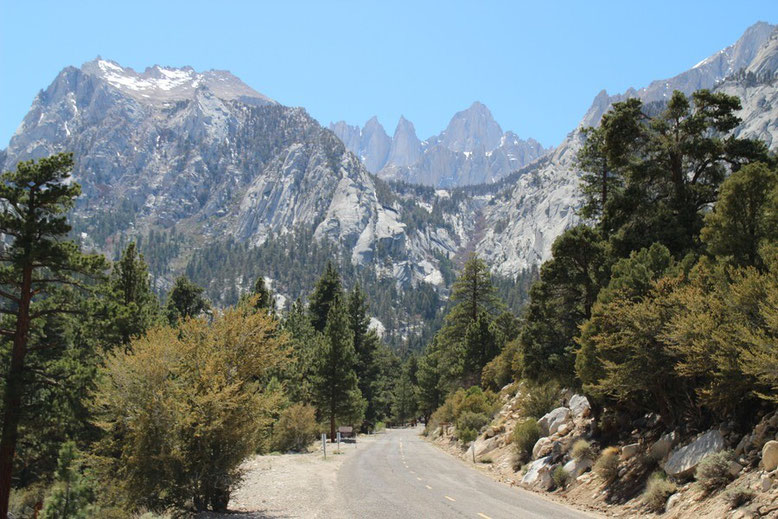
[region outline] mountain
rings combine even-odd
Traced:
[[[385,140],[372,140],[366,137],[377,132],[387,135],[374,116],[361,130],[342,121],[330,124],[330,129],[343,141],[347,148],[362,159],[368,170],[384,179],[446,188],[495,182],[540,157],[548,151],[534,139],[522,140],[513,132],[503,132],[487,107],[478,101],[466,109],[455,114],[444,131],[424,141],[420,141],[411,122],[401,116],[392,139],[389,154],[383,155]],[[385,161],[373,160],[378,157],[385,157]]]
[[[286,240],[303,241],[298,258],[287,258],[290,272],[272,288],[290,301],[312,289],[295,281],[310,278],[321,265],[307,265],[305,255],[326,251],[330,258],[352,266],[352,274],[378,283],[385,280],[409,290],[422,284],[434,293],[444,284],[441,262],[457,253],[473,225],[459,212],[440,209],[450,195],[438,197],[432,189],[419,195],[398,193],[370,173],[331,131],[323,128],[302,108],[285,107],[252,89],[227,72],[153,66],[140,73],[100,57],[78,68],[67,67],[33,101],[32,107],[0,157],[2,170],[14,169],[16,162],[71,150],[75,156],[74,178],[84,188],[73,214],[74,232],[84,244],[115,258],[128,241],[137,240],[151,266],[157,288],[163,292],[181,271],[204,273],[196,281],[208,287],[210,297],[222,304],[230,303],[260,275],[255,265],[239,263],[250,255],[242,246],[265,251]],[[409,317],[414,308],[387,301],[382,321],[421,319],[420,311]],[[373,144],[383,142],[377,121],[358,137]],[[233,277],[217,284],[212,281],[228,270]],[[316,250],[312,243],[333,244]],[[396,154],[403,139],[394,139]],[[384,153],[390,154],[388,136]]]
[[[501,275],[514,276],[532,265],[549,258],[552,243],[562,232],[580,221],[575,212],[580,205],[578,190],[580,171],[576,168],[575,157],[583,142],[581,129],[598,124],[601,117],[613,103],[636,96],[646,103],[660,103],[677,89],[688,95],[701,88],[715,89],[740,97],[743,107],[739,114],[743,122],[736,131],[740,136],[764,139],[773,151],[778,150],[778,104],[776,100],[778,85],[778,26],[760,22],[747,29],[736,43],[714,54],[688,70],[669,79],[654,81],[647,87],[612,96],[603,91],[597,96],[579,124],[556,149],[535,164],[513,184],[494,197],[504,202],[487,204],[483,212],[486,232],[474,247]]]
[[[420,142],[412,123],[403,117],[390,138],[375,117],[362,128],[339,123],[323,129],[304,109],[283,106],[249,87],[228,72],[154,66],[141,73],[99,58],[78,68],[66,67],[37,98],[0,158],[2,170],[13,169],[18,161],[68,150],[75,153],[74,176],[85,192],[73,212],[74,233],[85,245],[115,257],[129,240],[136,240],[150,264],[158,290],[164,291],[182,271],[204,286],[217,304],[230,304],[261,275],[270,277],[274,291],[288,302],[308,292],[327,260],[336,261],[349,284],[359,280],[370,293],[374,314],[397,341],[426,332],[446,296],[455,268],[472,251],[486,259],[496,274],[512,279],[524,276],[549,256],[552,242],[577,221],[579,173],[575,156],[582,143],[581,128],[595,123],[611,103],[633,96],[659,104],[674,87],[688,94],[699,87],[714,88],[742,98],[740,135],[764,139],[773,150],[778,149],[778,33],[776,27],[761,23],[750,28],[739,41],[678,76],[618,95],[599,94],[579,124],[556,149],[520,153],[529,143],[500,128],[485,106],[478,103],[455,115],[446,129],[437,136]],[[384,180],[416,178],[426,186]]]

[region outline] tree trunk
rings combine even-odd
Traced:
[[[18,432],[18,427],[21,416],[24,362],[27,351],[27,345],[30,322],[29,312],[30,308],[32,275],[32,266],[26,266],[23,271],[22,287],[13,342],[11,361],[6,381],[6,389],[3,401],[4,409],[2,433],[0,437],[0,519],[7,519],[12,479],[13,464]]]
[[[336,438],[335,427],[335,419],[334,412],[331,416],[330,421],[330,435],[331,443],[333,443],[336,441],[335,436]]]

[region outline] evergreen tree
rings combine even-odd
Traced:
[[[2,434],[0,438],[0,517],[7,516],[19,425],[23,417],[22,403],[31,380],[24,362],[29,352],[30,335],[35,323],[53,316],[79,313],[78,298],[74,291],[85,289],[85,276],[100,276],[106,267],[104,257],[83,255],[75,243],[65,239],[71,228],[65,215],[72,208],[75,199],[80,193],[80,187],[70,181],[69,173],[73,165],[72,154],[60,154],[39,160],[19,163],[15,172],[4,172],[0,178],[0,197],[2,204],[0,211],[0,232],[11,240],[0,255],[0,296],[5,301],[1,312],[8,316],[0,333],[13,341],[4,380]],[[44,347],[62,347],[56,343],[45,343]]]
[[[328,303],[329,310],[324,331],[324,339],[321,343],[321,349],[316,360],[316,380],[314,388],[314,397],[320,412],[330,423],[331,438],[334,442],[337,421],[350,421],[354,423],[360,422],[364,414],[365,403],[360,392],[355,367],[357,362],[347,309],[342,295],[336,294],[333,300]]]
[[[142,255],[137,252],[136,244],[132,241],[125,249],[119,261],[114,264],[109,280],[110,302],[114,304],[108,320],[107,326],[113,329],[105,331],[116,337],[116,342],[121,345],[127,346],[133,338],[140,336],[156,322],[159,316],[159,303],[151,288],[148,268]]]
[[[412,377],[407,362],[402,370],[394,392],[394,399],[392,407],[392,415],[394,423],[404,424],[413,419],[417,410],[417,396],[416,388],[411,379]]]
[[[274,299],[271,291],[267,288],[263,277],[259,275],[252,289],[252,295],[257,296],[256,307],[259,310],[274,311]]]
[[[191,282],[186,276],[180,276],[175,281],[174,285],[169,294],[166,309],[166,314],[171,325],[175,326],[180,320],[192,317],[197,317],[202,313],[210,310],[210,305],[203,295],[204,289]]]
[[[320,334],[316,332],[311,323],[302,301],[298,299],[289,310],[283,323],[283,329],[289,334],[293,352],[292,361],[286,374],[287,383],[287,391],[291,400],[297,402],[309,403],[311,400],[315,376],[316,356],[319,352],[319,343],[322,339]]]
[[[78,466],[78,453],[74,442],[68,441],[63,444],[59,454],[58,466],[55,475],[55,483],[46,500],[40,515],[41,519],[87,519],[94,516],[94,508],[92,504],[94,497],[89,481],[81,473]]]
[[[609,259],[606,245],[600,238],[597,232],[587,226],[578,226],[563,233],[552,245],[552,259],[546,262],[541,269],[541,279],[531,289],[531,301],[526,311],[525,322],[520,335],[522,364],[522,375],[526,378],[536,381],[552,378],[565,383],[572,383],[574,359],[574,338],[579,334],[579,326],[589,317],[600,287],[606,283]]]
[[[311,322],[317,332],[324,332],[331,305],[335,299],[342,296],[343,291],[339,275],[334,265],[329,261],[326,266],[325,271],[317,283],[313,292],[310,297],[309,308],[309,312],[311,316]]]
[[[461,340],[469,326],[477,320],[480,314],[495,315],[505,307],[496,294],[496,290],[492,283],[488,267],[485,262],[474,254],[469,257],[464,266],[461,274],[453,284],[451,298],[454,306],[446,318],[446,335]]]
[[[754,161],[767,159],[766,147],[760,142],[733,137],[732,133],[740,121],[734,113],[740,108],[739,99],[725,94],[701,90],[694,93],[690,99],[681,92],[674,92],[663,111],[652,117],[639,99],[631,99],[614,105],[603,118],[602,128],[589,133],[592,139],[585,147],[581,163],[596,175],[601,165],[594,157],[604,159],[611,178],[618,180],[618,187],[609,190],[604,205],[592,179],[584,185],[585,207],[595,208],[589,212],[601,214],[600,225],[603,236],[607,236],[618,256],[626,256],[631,251],[646,247],[657,241],[667,246],[677,258],[698,247],[698,237],[702,224],[702,209],[715,200],[718,188],[729,170]]]
[[[480,384],[482,371],[486,364],[499,354],[499,349],[495,335],[493,331],[491,320],[488,315],[482,312],[478,316],[476,320],[467,329],[464,340],[466,357],[465,362],[465,370],[472,375],[474,384]]]
[[[731,175],[722,185],[718,200],[712,211],[705,216],[705,226],[702,230],[702,240],[707,244],[709,252],[717,256],[725,257],[735,265],[764,268],[764,261],[760,254],[760,249],[765,243],[778,241],[778,173],[763,163],[754,163],[746,166]]]

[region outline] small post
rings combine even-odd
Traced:
[[[321,437],[323,454],[325,459],[326,459],[326,434],[324,433],[322,433]]]
[[[337,442],[337,449],[339,453],[340,451],[340,445],[341,437],[341,433],[339,430],[336,434]]]

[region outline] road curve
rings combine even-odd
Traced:
[[[337,475],[337,493],[341,499],[341,517],[368,518],[471,518],[476,519],[539,518],[569,519],[592,518],[588,514],[544,499],[525,490],[509,487],[491,479],[431,445],[420,437],[418,429],[394,429],[368,444],[344,462]]]

